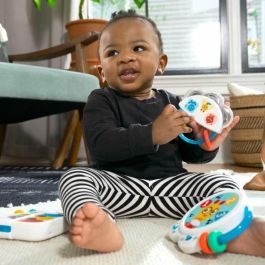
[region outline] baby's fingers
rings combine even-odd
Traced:
[[[182,125],[182,131],[183,129],[182,133],[188,133],[192,132],[192,128],[188,126],[184,125],[183,127]]]
[[[186,112],[179,110],[177,110],[177,112],[176,110],[174,114],[176,118],[187,117],[191,117],[189,116],[188,115]]]
[[[189,117],[183,117],[179,118],[175,118],[174,120],[175,126],[184,126],[182,127],[186,126],[187,128],[187,125],[191,122],[191,118]]]

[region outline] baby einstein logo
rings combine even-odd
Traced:
[[[189,216],[190,220],[184,224],[188,228],[192,228],[199,227],[210,224],[220,219],[226,215],[231,209],[229,207],[237,201],[237,197],[236,196],[232,196],[226,199],[222,199],[219,197],[215,197],[212,201],[212,199],[207,200],[200,204],[197,209],[200,210],[196,213],[192,214]]]

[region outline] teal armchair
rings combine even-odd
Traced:
[[[83,52],[83,48],[92,43],[98,39],[98,33],[89,33],[78,39],[40,51],[24,54],[8,56],[11,63],[0,63],[0,156],[4,142],[8,124],[17,123],[33,119],[55,114],[72,111],[71,116],[62,142],[52,163],[53,168],[58,168],[62,167],[68,155],[68,150],[71,149],[67,160],[69,165],[75,165],[77,158],[82,136],[82,112],[88,96],[92,90],[99,88],[99,81],[96,76],[89,74],[86,64]],[[23,64],[16,62],[29,62],[50,59],[65,55],[74,51],[76,55],[76,66],[71,71]]]

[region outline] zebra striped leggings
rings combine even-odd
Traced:
[[[208,196],[225,189],[239,189],[238,185],[228,176],[204,173],[191,173],[187,172],[179,174],[175,176],[152,180],[141,179],[133,177],[121,175],[106,171],[102,171],[89,168],[80,168],[68,170],[61,178],[59,184],[59,196],[61,200],[64,213],[67,220],[70,224],[77,210],[85,204],[89,202],[97,205],[109,214],[110,218],[141,217],[169,217],[177,219],[181,219],[188,210],[197,203]]]

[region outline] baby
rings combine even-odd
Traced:
[[[156,74],[162,74],[167,64],[167,57],[163,52],[163,45],[160,32],[153,21],[132,11],[121,11],[113,16],[100,35],[98,52],[101,64],[99,71],[103,80],[107,82],[107,87],[94,90],[89,96],[84,112],[84,136],[93,162],[91,167],[74,168],[65,173],[60,180],[59,191],[65,216],[70,225],[70,240],[78,247],[104,252],[116,251],[122,248],[124,242],[123,237],[115,221],[119,217],[165,217],[177,219],[181,219],[188,210],[201,200],[219,191],[230,189],[239,189],[238,185],[228,176],[205,173],[192,173],[185,170],[182,165],[182,161],[189,163],[205,163],[211,161],[215,156],[220,145],[239,120],[238,116],[234,117],[232,123],[213,139],[210,148],[203,144],[199,146],[186,143],[177,136],[183,133],[188,133],[190,138],[201,138],[202,130],[185,112],[178,110],[179,98],[169,92],[152,88],[153,81]],[[252,255],[265,256],[265,220],[255,218],[249,229],[228,244],[227,251]]]

